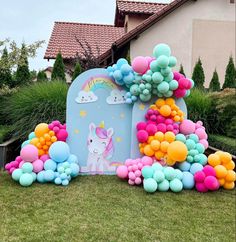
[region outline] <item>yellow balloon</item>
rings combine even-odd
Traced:
[[[34,134],[38,137],[40,137],[49,132],[48,124],[44,123],[41,123],[37,125],[34,132],[36,133]]]
[[[185,144],[179,141],[175,141],[171,143],[170,143],[167,151],[168,157],[172,160],[180,162],[185,161],[187,157],[188,151],[188,150]]]
[[[210,154],[208,157],[208,164],[212,166],[213,167],[214,167],[221,164],[221,161],[219,155],[215,154]]]
[[[234,182],[236,179],[236,174],[233,170],[229,170],[228,169],[227,174],[225,178],[226,181],[229,182]]]
[[[144,154],[147,156],[152,157],[154,154],[154,152],[150,145],[146,145],[144,148]]]
[[[175,134],[173,132],[169,131],[165,133],[164,138],[166,141],[170,143],[174,141],[175,139]]]
[[[222,165],[218,165],[214,167],[214,168],[216,172],[216,177],[222,179],[220,178],[225,178],[225,177],[227,174],[227,169]]]

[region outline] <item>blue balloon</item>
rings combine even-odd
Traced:
[[[50,182],[54,180],[55,177],[54,172],[53,170],[46,170],[44,173],[44,179],[46,182]]]
[[[132,73],[132,67],[128,64],[123,64],[120,69],[123,75],[128,75],[131,71]]]
[[[113,76],[116,81],[118,81],[122,80],[123,76],[120,70],[116,70],[115,72],[114,70]]]
[[[21,145],[21,149],[22,148],[27,145],[30,144],[30,140],[28,140],[24,141]]]
[[[36,137],[35,133],[33,132],[31,132],[28,136],[29,141],[30,140]]]
[[[37,181],[40,183],[44,183],[45,182],[44,175],[45,171],[40,171],[37,175]]]
[[[110,65],[109,67],[108,65],[107,70],[109,73],[114,71],[113,70],[113,69]]]
[[[133,83],[134,79],[134,77],[133,73],[130,72],[129,74],[123,77],[123,79],[124,83],[128,85]]]
[[[195,184],[194,177],[192,173],[188,172],[183,172],[183,176],[182,181],[184,190],[185,189],[189,189],[189,190],[193,188]]]
[[[67,174],[65,172],[61,174],[60,177],[62,180],[67,179]]]
[[[71,154],[67,160],[67,162],[72,163],[77,163],[78,165],[78,159],[76,155],[72,154]]]
[[[128,64],[128,61],[126,59],[122,58],[121,58],[117,61],[116,65],[119,70],[122,66],[122,65],[127,64]]]
[[[177,163],[178,168],[182,171],[189,171],[191,166],[191,164],[185,161],[186,162],[182,162],[178,164]]]
[[[60,185],[62,182],[61,178],[59,177],[57,177],[54,182],[56,185]]]
[[[74,177],[78,176],[80,168],[78,164],[72,163],[70,166],[71,171],[72,171],[70,175],[72,176],[70,177]]]
[[[62,184],[63,186],[67,186],[69,184],[69,180],[67,179],[63,180],[62,179]]]
[[[59,163],[62,162],[63,162],[68,159],[70,155],[70,151],[69,147],[67,143],[61,141],[57,141],[50,146],[49,151],[49,155],[51,158],[53,160]]]
[[[47,159],[49,160],[45,161],[44,165],[44,169],[47,170],[51,170],[55,171],[57,167],[57,166],[56,162],[51,159]]]
[[[203,168],[203,166],[199,163],[193,163],[191,166],[190,171],[193,175],[197,172],[202,170]]]

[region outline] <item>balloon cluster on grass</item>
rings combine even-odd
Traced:
[[[144,102],[149,101],[153,96],[164,97],[172,97],[180,98],[188,96],[190,93],[190,89],[194,86],[194,82],[183,75],[177,72],[173,72],[172,68],[176,66],[177,60],[174,56],[171,55],[171,50],[169,46],[165,44],[159,44],[154,47],[153,53],[153,57],[147,57],[139,56],[133,59],[130,67],[126,59],[119,59],[116,64],[107,68],[108,73],[115,81],[119,85],[124,85],[128,88],[128,92],[126,94],[126,102],[130,104],[134,102],[139,99]]]

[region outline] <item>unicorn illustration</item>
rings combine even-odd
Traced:
[[[102,123],[98,128],[94,123],[90,123],[89,128],[89,133],[87,141],[88,153],[87,165],[88,171],[95,174],[99,174],[103,173],[107,171],[114,171],[115,167],[110,166],[110,164],[109,160],[112,157],[114,149],[112,138],[113,132],[114,134],[113,128],[110,128],[106,130],[104,127],[104,123]]]

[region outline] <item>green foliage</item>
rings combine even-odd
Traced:
[[[205,79],[204,71],[202,65],[202,64],[200,57],[195,65],[192,76],[193,81],[194,79],[195,87],[199,89],[204,89],[204,85]]]
[[[77,76],[81,74],[82,71],[81,66],[79,62],[77,62],[75,66],[74,72],[72,77],[72,81],[76,79]]]
[[[209,141],[208,139],[210,146],[211,146],[226,152],[228,152],[233,155],[236,155],[236,149],[235,151],[236,143],[236,139],[221,135],[215,135],[211,134],[210,136],[209,134]]]
[[[60,52],[57,55],[53,68],[51,79],[53,80],[57,80],[66,81],[65,74],[65,67],[64,65],[62,56]]]
[[[230,56],[228,64],[226,68],[225,79],[223,86],[223,89],[228,88],[236,88],[236,71],[234,63],[233,58],[234,57]]]
[[[214,74],[213,72],[213,76],[212,78],[209,86],[209,90],[214,92],[215,91],[220,91],[220,86],[219,77],[217,72],[215,68]]]
[[[179,73],[184,74],[182,75],[186,76],[184,72],[184,69],[182,64],[180,64],[180,68]]]
[[[20,88],[18,92],[8,98],[5,107],[4,112],[7,116],[9,118],[9,122],[12,123],[14,135],[21,138],[21,139],[25,139],[30,132],[34,129],[36,125],[42,122],[48,123],[56,119],[65,122],[66,106],[66,100],[68,85],[60,81],[55,81],[53,82],[43,82],[37,83],[27,86]]]
[[[37,80],[38,82],[43,81],[47,81],[48,80],[47,77],[46,73],[43,71],[39,71],[37,75]]]
[[[32,70],[31,72],[30,70],[30,80],[32,80],[36,78],[37,76],[37,71],[36,70]]]
[[[16,76],[16,83],[15,81],[14,86],[19,86],[27,84],[30,80],[30,73],[28,63],[27,51],[26,50],[25,44],[22,44],[20,59],[19,63],[17,67]]]
[[[3,51],[3,53],[0,60],[0,88],[5,84],[11,86],[12,84],[12,78],[10,66],[8,58],[8,52],[6,46]]]
[[[11,133],[12,129],[11,131],[11,126],[4,126],[0,125],[0,144],[7,140],[11,137]]]

